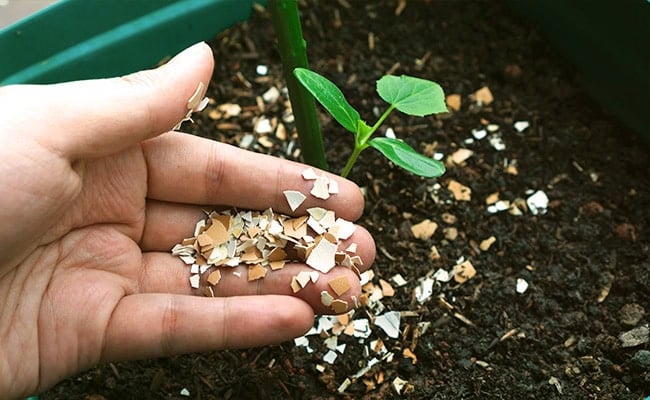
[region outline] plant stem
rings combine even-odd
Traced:
[[[308,68],[308,64],[306,52],[306,43],[302,35],[300,20],[298,9],[297,0],[268,0],[268,7],[271,13],[274,28],[278,39],[278,46],[283,67],[283,72],[288,90],[297,131],[301,145],[303,157],[306,163],[322,169],[328,168],[325,156],[324,147],[314,98],[297,80],[292,73],[296,67]]]
[[[342,178],[346,178],[351,170],[358,157],[362,150],[363,150],[368,146],[359,146],[355,143],[354,149],[341,173]]]
[[[395,108],[394,105],[391,104],[384,112],[376,122],[371,128],[360,140],[360,144],[365,145],[370,138],[378,128]]]
[[[393,105],[390,105],[387,110],[383,113],[374,125],[366,132],[362,133],[355,137],[355,144],[354,149],[347,162],[341,174],[342,177],[347,177],[357,159],[359,155],[365,148],[369,147],[367,143],[371,137],[378,128],[395,108]]]

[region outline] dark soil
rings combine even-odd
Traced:
[[[377,326],[365,343],[347,335],[338,337],[348,348],[330,365],[321,361],[326,348],[321,337],[309,336],[313,354],[291,344],[106,365],[65,381],[41,396],[45,399],[187,398],[180,394],[185,387],[193,399],[234,399],[399,398],[391,383],[398,377],[409,382],[404,397],[415,399],[642,399],[650,394],[650,343],[626,347],[619,334],[648,326],[650,306],[650,191],[648,147],[589,100],[578,84],[579,75],[557,55],[535,28],[498,2],[409,1],[401,15],[395,16],[396,1],[351,2],[311,1],[303,9],[303,23],[312,68],[334,80],[366,119],[374,122],[373,107],[385,107],[374,92],[374,81],[388,71],[436,79],[448,93],[462,95],[462,110],[444,116],[416,118],[393,114],[388,122],[398,136],[423,152],[453,153],[458,148],[470,148],[475,154],[437,180],[420,179],[399,170],[369,150],[354,169],[350,177],[367,190],[367,210],[361,221],[374,235],[378,248],[374,284],[400,273],[409,283],[381,300],[387,310],[416,312],[415,316],[401,318],[401,337],[391,340]],[[237,103],[245,109],[241,116],[222,121],[206,112],[187,130],[235,144],[253,130],[252,116],[282,119],[283,101],[260,108],[255,98],[273,86],[282,87],[279,59],[268,14],[258,11],[250,22],[235,27],[212,41],[217,62],[210,96],[218,103]],[[464,283],[436,283],[432,297],[420,304],[412,294],[427,274],[440,268],[450,271],[461,257],[470,260],[478,274]],[[486,198],[497,191],[501,200],[527,199],[530,190],[545,192],[550,200],[546,214],[535,215],[525,208],[522,215],[487,212]],[[323,114],[323,129],[332,169],[340,170],[350,149],[351,137]],[[339,395],[336,388],[372,358],[363,354],[364,345],[379,337],[394,355],[392,361],[380,362]],[[496,124],[506,149],[496,151],[486,138],[467,144],[473,130]],[[288,142],[271,135],[251,148],[287,158]],[[427,218],[440,224],[430,240],[414,240],[409,227]],[[471,188],[471,201],[456,201],[446,186],[453,179]],[[480,105],[469,96],[484,85],[494,94],[494,103]],[[497,241],[486,251],[479,250],[479,243],[492,235]],[[419,321],[432,324],[419,338],[413,336]],[[512,128],[515,121],[529,121],[531,126],[521,133]],[[524,293],[515,292],[518,277],[530,284]],[[401,354],[409,347],[418,359],[416,364]],[[260,63],[269,67],[268,77],[255,74]],[[517,176],[505,171],[508,164],[516,163]],[[431,259],[431,246],[436,246],[441,258]],[[369,49],[369,32],[374,35],[374,49]],[[457,229],[457,238],[450,237],[449,226]],[[316,371],[316,364],[326,365],[324,373]],[[362,309],[353,318],[368,318]]]

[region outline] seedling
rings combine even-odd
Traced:
[[[346,177],[349,173],[361,152],[367,148],[372,147],[377,150],[396,165],[414,174],[425,177],[439,177],[446,171],[444,165],[440,162],[417,152],[402,140],[385,137],[371,137],[392,111],[396,109],[408,115],[424,116],[436,113],[447,112],[443,90],[437,83],[423,79],[403,75],[399,76],[386,75],[377,81],[377,91],[380,97],[390,105],[372,127],[360,118],[360,114],[350,105],[339,88],[326,78],[310,70],[303,68],[296,68],[293,73],[297,79],[320,103],[342,127],[354,134],[354,148],[340,176]]]

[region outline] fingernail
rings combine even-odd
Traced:
[[[176,62],[180,59],[197,54],[203,51],[203,47],[208,45],[206,43],[202,41],[195,44],[185,49],[172,58],[169,62],[170,64]]]

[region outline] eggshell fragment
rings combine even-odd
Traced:
[[[310,192],[313,196],[317,198],[326,200],[330,197],[329,186],[329,179],[324,176],[320,176],[315,180],[313,188]]]
[[[335,265],[335,254],[337,250],[337,245],[329,242],[326,240],[321,240],[312,250],[307,259],[306,264],[315,269],[323,273],[329,272]]]
[[[267,269],[263,267],[263,266],[259,264],[255,264],[255,265],[249,267],[248,272],[248,281],[252,281],[257,280],[262,278],[266,275],[267,271]]]
[[[343,275],[336,278],[329,280],[328,284],[333,291],[339,296],[340,296],[346,292],[352,287],[346,275]]]
[[[221,278],[221,271],[217,269],[218,270],[215,270],[208,275],[207,282],[214,286],[217,285]]]
[[[332,296],[326,291],[322,291],[321,294],[321,302],[324,306],[329,307],[332,303],[334,300]]]
[[[308,180],[316,180],[318,176],[317,175],[313,168],[309,167],[311,168],[306,168],[306,169],[302,171],[302,175],[303,179]]]
[[[337,299],[332,301],[330,307],[334,312],[334,313],[339,314],[346,312],[348,308],[348,303],[343,300]]]
[[[290,207],[291,211],[294,211],[303,203],[306,198],[307,197],[298,191],[291,190],[287,190],[283,192],[288,203]]]

